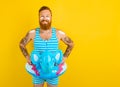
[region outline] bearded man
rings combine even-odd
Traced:
[[[33,29],[28,32],[25,37],[24,36],[20,42],[20,48],[27,61],[27,63],[31,65],[32,64],[29,53],[28,52],[26,48],[26,45],[31,41],[35,42],[34,43],[34,49],[37,51],[43,51],[47,49],[47,50],[52,51],[56,51],[54,50],[58,49],[59,44],[58,44],[60,40],[64,42],[67,47],[64,53],[63,52],[63,57],[62,64],[67,59],[71,52],[73,47],[73,41],[62,31],[55,28],[51,27],[52,17],[52,13],[49,7],[45,6],[44,6],[40,8],[39,13],[39,21],[40,27],[38,28]],[[58,79],[59,81],[58,77],[56,78],[49,79],[45,79],[37,78],[33,76],[33,86],[36,87],[42,87],[44,86],[44,82],[47,82],[47,87],[58,87]],[[52,47],[51,45],[52,43]]]

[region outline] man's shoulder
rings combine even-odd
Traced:
[[[65,35],[65,32],[60,29],[56,28],[56,30],[57,34],[61,35]]]
[[[30,32],[28,33],[33,33],[37,30],[34,29],[32,29],[28,31]]]
[[[62,31],[62,29],[56,29],[56,33],[59,40],[60,40],[66,36],[65,32]]]
[[[30,34],[35,34],[35,33],[38,28],[35,28],[28,31]]]
[[[28,31],[30,38],[33,39],[35,37],[36,29],[32,29]]]

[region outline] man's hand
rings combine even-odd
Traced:
[[[32,63],[29,56],[27,56],[26,58],[27,60],[27,62],[30,66]]]
[[[32,65],[32,63],[30,59],[27,59],[27,63],[30,65]]]
[[[63,57],[63,59],[61,63],[65,63],[65,62],[67,58],[68,57]]]

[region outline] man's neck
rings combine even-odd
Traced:
[[[52,30],[52,28],[48,28],[50,29],[40,29],[40,33],[50,33]]]

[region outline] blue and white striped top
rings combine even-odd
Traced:
[[[37,52],[42,52],[46,50],[50,51],[54,51],[58,50],[58,40],[56,36],[56,29],[54,28],[52,28],[52,34],[51,38],[47,40],[43,40],[40,36],[40,28],[37,28],[36,30],[36,34],[34,40],[34,50],[39,51]]]

